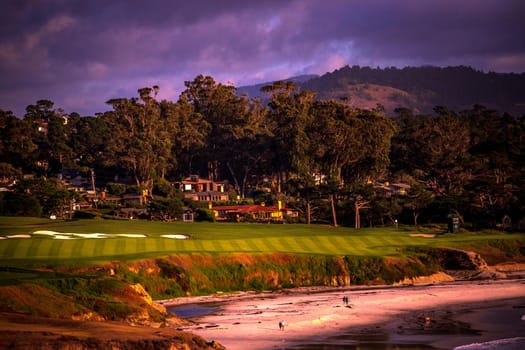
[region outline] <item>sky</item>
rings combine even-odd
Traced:
[[[486,71],[525,73],[525,1],[515,0],[190,0],[2,0],[0,7],[0,109],[13,111],[16,116],[23,118],[26,106],[42,99],[50,100],[67,113],[76,112],[85,117],[112,109],[105,101],[114,98],[136,98],[138,89],[157,85],[161,88],[156,98],[177,101],[186,81],[191,81],[199,74],[212,76],[216,82],[241,86],[273,81],[304,74],[326,74],[344,66],[397,67],[431,65],[440,67],[463,65]]]

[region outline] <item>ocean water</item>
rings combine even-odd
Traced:
[[[456,350],[521,350],[525,349],[525,337],[514,337],[516,338],[511,338],[495,340],[487,342],[479,343],[474,343],[453,348]]]
[[[168,314],[173,314],[179,317],[184,318],[189,318],[203,316],[210,314],[217,311],[220,307],[215,303],[200,303],[198,304],[187,304],[176,306],[172,306],[167,308]]]

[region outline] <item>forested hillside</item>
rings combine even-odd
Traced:
[[[433,108],[437,105],[443,105],[455,111],[467,109],[476,104],[518,117],[525,115],[525,74],[484,72],[463,66],[441,68],[432,66],[396,68],[375,68],[355,66],[346,66],[320,76],[301,76],[299,80],[293,80],[301,89],[316,91],[318,99],[339,99],[351,106],[362,108],[375,108],[378,104],[384,107],[391,116],[395,114],[395,109],[400,107],[411,109],[414,113],[433,114]],[[247,93],[249,97],[262,96],[257,91],[263,84],[253,86],[243,87],[238,90],[242,93]]]
[[[356,86],[372,99],[394,107],[397,102],[399,106],[409,108],[418,113],[428,114],[432,112],[432,108],[437,105],[444,105],[454,110],[460,110],[469,108],[475,104],[480,104],[503,113],[508,113],[516,117],[523,116],[525,112],[525,73],[518,74],[486,73],[463,66],[441,68],[439,67],[416,67],[375,69],[367,67],[346,66],[338,70],[308,81],[301,85],[303,89],[318,91],[319,98],[343,96],[348,97],[351,104]],[[373,85],[397,89],[402,91],[393,91],[383,96],[373,91],[377,91]]]

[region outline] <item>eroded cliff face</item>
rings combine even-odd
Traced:
[[[428,254],[434,257],[444,269],[447,274],[455,280],[472,280],[495,279],[502,279],[507,277],[507,274],[496,266],[489,266],[485,260],[476,252],[450,248],[437,248],[430,251]]]
[[[325,286],[336,287],[341,286],[416,283],[429,283],[449,281],[456,279],[504,278],[505,274],[490,267],[480,255],[475,252],[449,248],[437,248],[418,252],[414,255],[405,257],[385,257],[321,256],[305,256],[279,253],[267,254],[226,254],[222,255],[200,254],[190,254],[143,260],[120,265],[120,273],[130,273],[143,278],[147,290],[163,299],[192,295],[245,290],[262,290],[314,286]]]
[[[457,249],[449,248],[437,248],[430,251],[430,255],[431,254],[436,257],[439,263],[444,269],[449,270],[483,270],[488,268],[486,261],[478,254],[474,252]]]

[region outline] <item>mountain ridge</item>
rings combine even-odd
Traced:
[[[476,104],[517,117],[525,116],[525,73],[507,73],[483,72],[467,66],[458,66],[440,67],[430,66],[395,68],[373,68],[348,65],[319,76],[304,76],[292,77],[284,80],[294,82],[300,90],[315,90],[319,99],[339,99],[354,107],[370,109],[382,105],[388,114],[394,115],[396,108],[407,108],[415,114],[432,114],[435,106],[447,106],[450,110],[459,111],[469,108]],[[272,82],[239,87],[237,91],[250,97],[266,97],[259,88]]]

